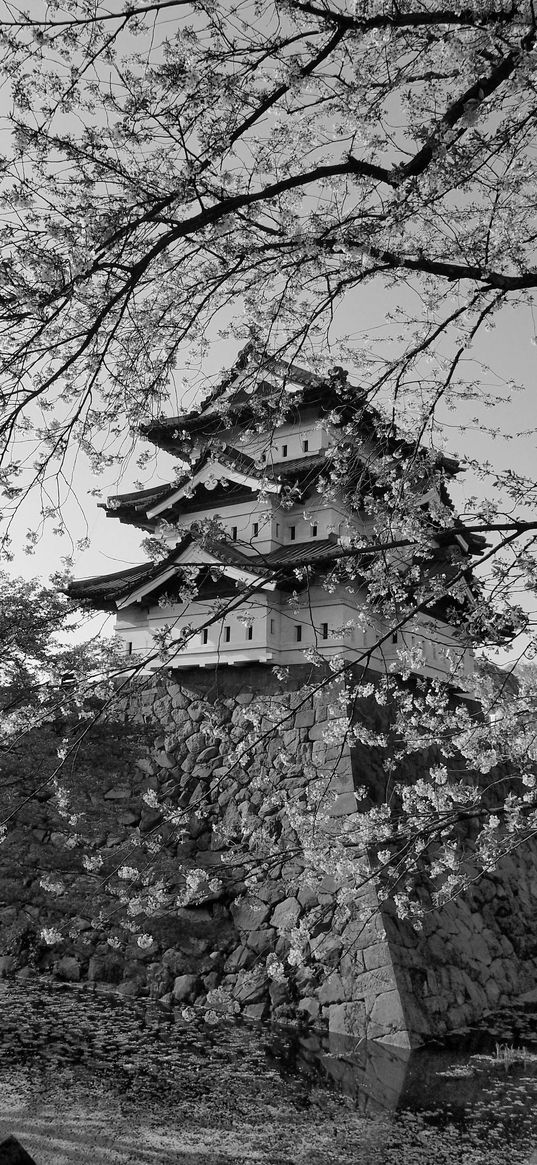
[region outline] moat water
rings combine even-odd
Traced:
[[[39,1165],[230,1165],[479,1165],[537,1165],[537,1005],[498,1012],[481,1030],[457,1034],[446,1046],[430,1046],[409,1054],[390,1047],[231,1023],[187,1025],[160,1007],[41,979],[0,983],[0,1140],[13,1133]]]

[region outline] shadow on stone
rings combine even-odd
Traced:
[[[23,1147],[15,1137],[10,1136],[0,1142],[0,1165],[36,1165],[34,1159],[27,1153]]]

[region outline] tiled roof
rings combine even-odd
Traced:
[[[165,495],[166,491],[172,488],[173,483],[166,483],[143,490],[134,490],[124,494],[116,495],[107,500],[125,504],[141,502],[151,503],[160,497]]]
[[[109,517],[116,517],[123,521],[142,525],[148,522],[147,512],[157,504],[165,502],[168,497],[171,501],[176,493],[213,459],[258,480],[260,490],[264,479],[292,484],[296,482],[302,488],[316,481],[319,469],[325,464],[325,451],[321,451],[260,468],[253,458],[241,451],[227,446],[213,458],[213,454],[205,453],[189,471],[173,482],[148,489],[110,497],[104,507]]]
[[[252,343],[248,343],[240,353],[233,367],[204,399],[201,403],[200,408],[189,413],[169,418],[159,418],[144,427],[143,431],[148,438],[159,443],[158,436],[178,430],[196,428],[208,417],[220,417],[220,411],[227,395],[229,405],[250,406],[252,402],[252,395],[257,400],[270,398],[284,390],[285,380],[298,384],[307,389],[319,389],[326,385],[326,379],[293,363],[289,363],[272,356],[258,348]],[[257,382],[250,392],[246,391],[239,378],[249,363],[258,368],[259,374]],[[266,375],[281,376],[283,383],[281,389],[265,379]]]
[[[135,491],[110,497],[104,506],[109,516],[116,517],[128,521],[137,521],[140,517],[145,518],[148,510],[152,509],[157,503],[165,501],[167,495],[171,498],[185,485],[209,462],[213,459],[213,455],[206,451],[190,469],[174,481],[147,490]],[[255,463],[253,459],[241,451],[227,447],[217,453],[216,460],[249,474],[255,474]]]
[[[313,564],[341,558],[341,548],[334,537],[322,540],[298,543],[280,548],[266,555],[243,553],[235,543],[228,541],[214,541],[206,545],[206,549],[225,567],[226,564],[262,578],[271,578],[287,568],[291,569],[300,565]],[[75,601],[86,600],[97,604],[108,605],[128,596],[130,592],[153,580],[158,587],[158,578],[175,565],[179,576],[183,567],[196,564],[202,569],[206,564],[197,562],[194,558],[189,565],[188,559],[177,563],[178,555],[184,553],[190,545],[197,545],[195,539],[188,535],[167,557],[157,564],[150,562],[112,574],[74,581],[68,586],[67,594]]]
[[[272,568],[268,566],[265,558],[257,555],[247,555],[240,551],[235,543],[222,540],[214,541],[206,544],[206,549],[216,557],[223,564],[227,564],[249,572],[257,574],[261,577],[268,576],[272,573]]]
[[[117,517],[121,520],[128,520],[135,521],[146,516],[147,510],[165,498],[170,491],[177,488],[173,483],[166,484],[146,490],[132,492],[113,496],[108,498],[106,503],[99,503],[100,507],[106,511],[108,516]]]
[[[273,479],[277,479],[285,480],[289,478],[298,477],[302,479],[307,475],[315,471],[319,471],[325,464],[326,460],[326,450],[319,451],[305,455],[299,458],[280,461],[272,465],[267,465],[264,469],[264,475]]]
[[[156,568],[154,563],[145,562],[134,567],[110,574],[75,580],[68,585],[66,592],[70,598],[76,601],[84,599],[94,600],[101,599],[105,602],[113,602],[134,587],[149,578]]]
[[[277,549],[264,556],[264,561],[270,568],[274,569],[280,566],[297,566],[342,557],[342,549],[335,536],[332,538],[295,543]]]

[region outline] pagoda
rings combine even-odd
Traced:
[[[413,670],[430,677],[455,678],[458,687],[473,670],[473,656],[458,627],[457,611],[472,601],[471,557],[482,552],[483,541],[468,533],[453,532],[434,515],[447,508],[456,522],[445,483],[460,469],[455,459],[439,454],[421,456],[415,485],[434,551],[427,568],[431,575],[459,578],[456,601],[437,588],[429,608],[425,606],[399,630],[391,632],[380,607],[378,617],[368,598],[363,569],[375,540],[371,499],[384,497],[386,480],[397,479],[406,445],[339,368],[324,377],[271,357],[248,344],[229,373],[206,398],[197,412],[155,420],[143,429],[146,439],[180,459],[176,481],[110,498],[105,507],[108,517],[134,526],[159,539],[165,553],[159,558],[119,572],[71,583],[70,598],[116,614],[116,632],[125,645],[126,656],[146,657],[148,670],[160,666],[158,647],[163,645],[170,668],[260,664],[281,667],[340,658],[378,672],[394,668],[402,649],[415,655]],[[402,580],[413,564],[412,551],[390,549],[392,569]]]

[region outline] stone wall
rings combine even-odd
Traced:
[[[382,799],[386,778],[374,748],[348,747],[337,717],[341,690],[327,671],[321,691],[310,691],[311,669],[295,666],[283,681],[263,666],[181,672],[179,677],[145,681],[117,699],[114,723],[101,727],[82,751],[70,776],[62,778],[68,804],[45,781],[56,760],[53,733],[46,765],[39,747],[42,787],[34,796],[36,773],[27,757],[3,761],[4,778],[13,782],[11,830],[1,850],[0,931],[3,972],[26,973],[29,964],[67,978],[111,982],[123,995],[150,995],[167,1005],[213,1012],[239,1010],[249,1018],[308,1022],[360,1040],[365,1037],[405,1047],[477,1019],[485,1011],[535,986],[537,962],[533,923],[537,886],[537,851],[522,847],[492,874],[481,877],[465,897],[425,916],[421,932],[396,918],[388,903],[379,905],[367,865],[351,845],[356,783]],[[125,898],[138,893],[115,873],[121,866],[147,868],[162,888],[158,909],[142,923],[152,942],[143,948],[124,923],[130,920]],[[302,811],[313,794],[316,800],[315,830],[307,837]],[[334,877],[333,849],[339,836],[348,873]],[[43,927],[62,930],[62,942],[49,947],[38,938]],[[81,865],[88,855],[104,855],[104,867],[90,872]],[[59,872],[64,889],[45,891],[41,880]],[[382,718],[383,712],[373,706],[355,709],[356,716]],[[415,779],[428,758],[417,759],[407,779]],[[197,893],[189,894],[188,871],[196,873]]]

